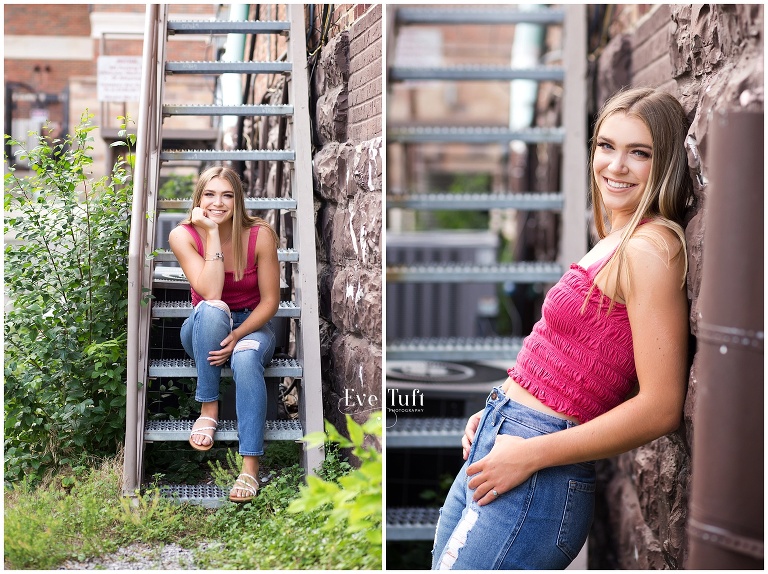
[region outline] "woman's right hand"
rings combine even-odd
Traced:
[[[480,420],[485,409],[479,411],[471,416],[466,424],[464,436],[462,437],[463,459],[467,460],[473,442],[479,425]]]
[[[206,229],[216,229],[218,226],[216,222],[207,217],[206,213],[200,206],[193,208],[191,215],[191,223],[196,226]]]

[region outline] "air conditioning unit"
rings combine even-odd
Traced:
[[[470,337],[481,336],[480,320],[488,316],[488,309],[496,307],[497,296],[495,284],[467,283],[391,283],[387,284],[387,314],[386,318],[387,338],[391,340],[415,337]],[[458,230],[395,234],[387,234],[387,265],[404,265],[450,263],[471,263],[483,265],[496,263],[499,238],[495,233]]]

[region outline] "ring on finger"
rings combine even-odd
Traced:
[[[494,489],[491,491],[494,497],[498,497],[499,495],[499,494],[496,489]]]

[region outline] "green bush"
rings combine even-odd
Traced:
[[[89,457],[116,453],[124,435],[125,397],[128,249],[132,178],[131,166],[126,160],[118,159],[110,175],[95,180],[91,174],[93,116],[85,113],[72,135],[60,140],[41,133],[38,145],[30,151],[17,141],[9,142],[22,148],[18,155],[29,162],[30,175],[20,176],[12,165],[7,165],[4,202],[6,216],[4,232],[16,235],[5,247],[5,292],[13,308],[5,313],[5,481],[17,481],[25,475],[38,480],[47,470],[80,463]],[[135,137],[127,134],[127,119],[122,118],[124,140],[112,145],[127,147],[126,158],[130,156]]]
[[[280,470],[259,492],[252,502],[243,505],[227,504],[208,519],[207,531],[220,542],[196,553],[197,567],[204,569],[250,569],[381,570],[381,520],[382,484],[381,453],[374,448],[364,446],[365,434],[381,437],[381,413],[376,413],[363,427],[348,418],[348,430],[351,440],[342,436],[330,423],[326,423],[327,433],[315,433],[304,438],[310,446],[326,445],[326,457],[316,476],[309,476],[305,487],[303,472],[298,464]],[[242,463],[235,453],[231,453],[224,464],[213,464],[211,468],[218,484],[228,491]],[[361,462],[360,468],[355,470],[339,453],[338,447],[351,449]]]
[[[367,552],[381,560],[382,524],[382,463],[381,452],[374,446],[365,446],[365,435],[382,437],[382,412],[374,412],[363,426],[357,424],[350,415],[346,415],[348,439],[342,435],[326,420],[326,433],[314,433],[306,436],[304,440],[311,449],[329,441],[337,444],[341,448],[351,448],[352,453],[362,462],[358,468],[334,480],[328,480],[315,476],[307,476],[307,485],[301,489],[301,496],[290,504],[288,511],[294,513],[316,511],[325,517],[323,529],[330,532],[342,531],[352,535],[361,533],[367,542]]]

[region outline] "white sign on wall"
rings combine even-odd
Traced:
[[[99,56],[97,63],[97,82],[98,100],[102,102],[132,102],[139,101],[142,71],[142,58],[138,56]]]

